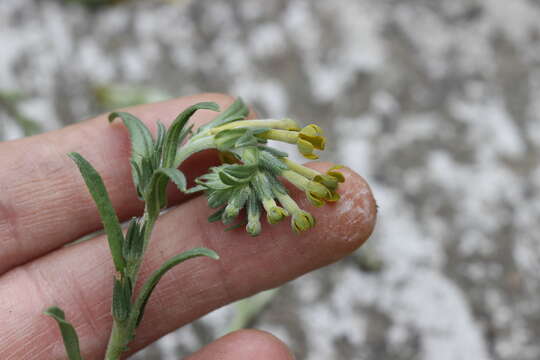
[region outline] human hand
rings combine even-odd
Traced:
[[[86,360],[103,358],[111,325],[111,290],[113,267],[106,239],[103,235],[72,246],[62,246],[101,228],[101,222],[94,203],[77,168],[66,154],[73,151],[81,153],[102,176],[121,221],[140,214],[143,203],[136,198],[129,166],[130,143],[126,129],[120,124],[109,125],[105,115],[94,119],[41,135],[0,144],[0,359],[64,359],[65,351],[56,323],[41,313],[50,305],[62,307],[80,336],[82,353]],[[223,305],[266,289],[275,287],[310,271],[338,260],[361,245],[373,231],[376,214],[376,206],[368,186],[361,177],[349,170],[343,169],[346,180],[340,187],[341,201],[321,208],[311,208],[306,199],[291,188],[291,193],[302,207],[310,210],[317,220],[316,228],[299,236],[293,233],[287,221],[265,228],[259,237],[252,238],[241,229],[225,232],[222,223],[207,223],[207,217],[212,211],[203,197],[189,198],[170,188],[170,203],[177,206],[159,218],[141,273],[143,280],[171,256],[195,247],[208,247],[220,254],[221,260],[191,259],[189,272],[182,266],[175,267],[163,278],[150,299],[144,319],[130,348],[132,354],[167,333]],[[214,359],[219,354],[221,359],[289,359],[289,352],[280,341],[266,333],[250,330],[234,333],[218,340],[192,355],[191,360]],[[127,110],[145,121],[151,130],[155,130],[155,121],[172,119],[185,108],[200,101],[214,101],[225,109],[234,98],[217,94],[203,94],[155,104],[140,106]],[[191,157],[182,166],[186,174],[200,175],[210,166],[218,164],[214,152],[204,152]],[[198,111],[193,118],[198,125],[209,121],[216,113]],[[312,163],[312,167],[325,171],[330,164]]]

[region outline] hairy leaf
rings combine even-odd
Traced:
[[[154,149],[154,143],[151,133],[142,121],[133,115],[125,112],[112,112],[109,116],[109,122],[113,122],[116,118],[120,118],[128,129],[130,135],[132,152],[131,153],[132,177],[140,197],[144,186],[140,184],[148,179],[144,175],[144,167],[143,160],[146,159],[147,161],[152,157]]]
[[[262,150],[266,151],[277,157],[288,157],[288,153],[284,152],[268,146],[262,145],[258,145],[258,148]]]
[[[125,262],[122,253],[122,249],[123,235],[119,221],[111,202],[107,191],[101,177],[88,161],[83,158],[79,153],[70,153],[69,155],[77,165],[91,195],[95,202],[106,232],[111,253],[116,270],[120,272],[125,268]]]
[[[284,162],[280,160],[270,152],[266,151],[261,151],[259,155],[259,160],[262,167],[267,170],[274,175],[280,175],[283,170],[287,170],[288,166]]]
[[[212,250],[204,248],[196,248],[175,256],[166,261],[160,268],[153,273],[143,286],[139,295],[135,302],[131,316],[137,327],[140,322],[144,313],[145,307],[155,287],[164,274],[175,266],[189,259],[197,257],[204,256],[217,260],[219,259],[219,255]]]
[[[116,118],[120,118],[123,121],[125,126],[127,127],[130,134],[133,154],[143,157],[148,157],[152,154],[154,146],[152,135],[144,123],[139,119],[133,115],[125,112],[112,112],[109,116],[109,122],[113,122]]]
[[[159,162],[161,159],[162,154],[163,150],[164,142],[167,130],[166,131],[165,125],[159,121],[157,123],[158,129],[158,133],[155,145],[155,153],[154,155],[158,162],[156,165],[157,168],[160,165]]]
[[[69,322],[65,320],[65,314],[60,308],[56,307],[50,307],[43,313],[53,318],[57,321],[57,322],[60,329],[66,351],[69,360],[81,360],[83,359],[80,352],[79,341],[77,334],[73,326]]]
[[[112,305],[112,314],[116,321],[123,322],[128,318],[130,310],[131,304],[131,298],[132,292],[131,285],[130,281],[126,278],[121,280],[115,279],[114,282],[113,294]]]
[[[222,215],[224,212],[225,208],[221,208],[209,216],[208,219],[209,222],[215,222],[221,220]]]
[[[159,168],[154,173],[147,190],[146,199],[148,205],[149,211],[152,216],[157,215],[160,209],[166,206],[166,187],[170,179],[178,188],[181,192],[186,192],[187,182],[183,173],[179,170],[175,168]]]
[[[161,168],[156,171],[167,176],[177,187],[180,191],[185,192],[187,187],[187,182],[185,176],[181,170],[174,168]]]
[[[213,120],[205,125],[200,127],[197,132],[198,133],[202,132],[213,127],[216,127],[233,121],[245,119],[249,113],[249,109],[239,96],[226,110],[222,112]]]
[[[235,147],[236,142],[241,138],[247,133],[249,129],[245,128],[235,128],[231,129],[227,129],[221,131],[215,135],[215,142],[216,146],[219,151],[227,151]]]
[[[181,135],[185,125],[192,115],[198,110],[203,109],[215,111],[219,111],[219,106],[214,102],[200,102],[188,108],[178,115],[170,127],[165,137],[163,157],[163,167],[172,167],[174,162]]]

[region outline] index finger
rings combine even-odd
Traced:
[[[143,204],[137,199],[132,181],[129,162],[130,144],[126,129],[120,123],[109,125],[105,114],[93,119],[55,131],[32,137],[0,144],[0,231],[0,275],[12,268],[44,254],[62,245],[101,228],[101,222],[95,206],[77,169],[66,154],[73,151],[81,153],[102,175],[111,199],[120,219],[124,220],[141,212]],[[160,119],[166,126],[185,108],[202,101],[215,101],[223,111],[235,98],[220,94],[201,94],[148,105],[137,106],[126,110],[141,118],[153,133],[156,129],[156,121]],[[215,157],[208,153],[185,163],[187,174],[199,174],[208,167],[216,163]],[[201,110],[195,113],[192,121],[198,125],[207,122],[217,115],[214,111]],[[183,196],[178,192],[169,197],[172,204],[180,202]]]

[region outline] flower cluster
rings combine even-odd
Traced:
[[[268,140],[275,140],[297,145],[299,152],[308,159],[318,159],[313,150],[324,150],[325,140],[321,127],[313,124],[300,128],[296,122],[290,119],[274,119],[244,120],[248,110],[239,98],[232,106],[210,123],[199,129],[179,151],[178,163],[191,154],[204,148],[215,148],[219,150],[223,165],[211,168],[210,172],[196,179],[197,185],[187,192],[205,191],[210,207],[219,209],[208,219],[213,222],[219,220],[230,226],[239,215],[242,209],[246,208],[246,220],[230,227],[246,226],[246,231],[253,236],[260,234],[262,210],[266,213],[266,220],[273,225],[290,215],[292,228],[296,233],[307,230],[315,225],[315,218],[308,212],[300,208],[280,180],[285,179],[304,192],[311,204],[318,207],[339,200],[337,190],[339,183],[345,182],[343,175],[338,171],[339,167],[334,167],[324,174],[288,159],[288,154],[266,145]]]
[[[152,232],[162,210],[167,208],[167,185],[172,182],[184,193],[205,191],[210,207],[219,209],[210,217],[211,221],[221,220],[225,224],[232,224],[245,208],[246,220],[230,226],[245,226],[248,233],[256,237],[261,231],[261,218],[264,209],[268,223],[274,224],[290,216],[292,229],[299,233],[315,226],[315,218],[296,203],[282,183],[283,178],[306,193],[307,198],[315,207],[339,200],[337,188],[345,179],[336,166],[323,174],[288,159],[288,154],[267,145],[269,139],[298,145],[299,152],[309,159],[318,159],[315,150],[324,150],[325,140],[322,130],[316,124],[301,128],[291,119],[245,120],[249,110],[239,98],[212,121],[193,132],[188,123],[192,115],[199,110],[219,111],[219,106],[213,102],[200,102],[185,109],[174,119],[168,128],[158,122],[156,136],[134,115],[124,112],[114,112],[109,115],[110,122],[120,118],[130,133],[132,178],[139,197],[144,203],[144,212],[141,217],[132,219],[125,235],[102,178],[94,167],[79,153],[69,153],[78,167],[98,210],[105,231],[115,270],[111,310],[113,324],[105,356],[109,360],[120,359],[135,335],[152,292],[162,277],[175,266],[191,258],[203,256],[217,260],[220,256],[211,249],[195,248],[169,258],[140,287],[136,287],[144,257],[151,239]],[[208,173],[196,179],[196,185],[188,190],[186,177],[178,167],[191,155],[205,149],[218,149],[223,164],[212,168]],[[64,312],[59,307],[50,307],[45,313],[57,320],[69,359],[82,359],[76,329],[66,320]]]

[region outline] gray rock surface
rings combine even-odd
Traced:
[[[384,262],[381,271],[363,272],[354,256],[285,285],[268,308],[257,318],[253,326],[273,332],[292,347],[298,359],[532,360],[540,358],[540,258],[540,170],[538,163],[540,140],[540,2],[532,0],[404,0],[266,1],[202,0],[191,2],[140,1],[91,13],[77,6],[65,7],[59,1],[1,0],[0,5],[0,89],[28,94],[20,109],[49,130],[105,110],[96,98],[96,88],[113,83],[153,88],[170,95],[186,95],[205,90],[241,95],[264,115],[278,117],[287,115],[305,122],[318,121],[330,134],[328,160],[344,163],[365,176],[372,185],[380,207],[379,224],[368,246]],[[233,311],[227,307],[168,336],[133,358],[142,359],[175,359],[207,343],[223,330]],[[0,109],[0,120],[9,138],[22,135]]]

